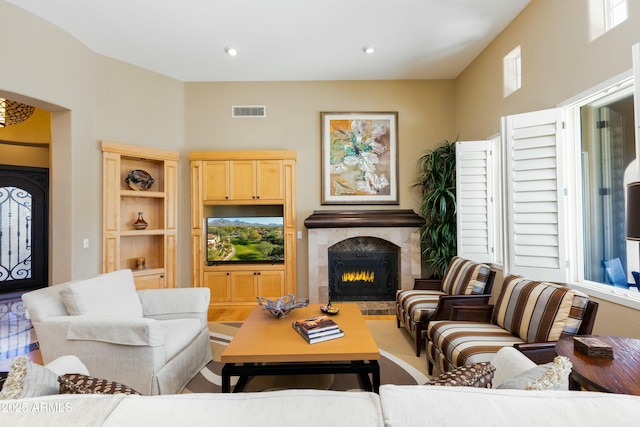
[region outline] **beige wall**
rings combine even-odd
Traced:
[[[308,297],[307,270],[308,259],[307,246],[307,231],[302,222],[316,209],[371,209],[371,206],[321,206],[320,111],[398,111],[398,139],[400,208],[418,210],[419,193],[411,187],[415,180],[416,160],[443,139],[455,139],[453,109],[454,83],[449,81],[357,81],[254,83],[187,83],[186,88],[186,143],[190,150],[197,151],[234,149],[238,150],[269,149],[295,150],[297,154],[296,200],[298,230],[303,231],[303,239],[298,241],[297,258],[298,298]],[[263,119],[231,119],[231,105],[266,105],[267,117]],[[396,209],[395,205],[376,208]],[[181,234],[181,239],[186,239],[188,232]]]
[[[593,40],[589,23],[588,1],[533,0],[529,5],[456,80],[456,122],[461,140],[471,140],[484,139],[500,131],[500,116],[555,107],[559,104],[605,81],[631,69],[632,65],[631,46],[640,41],[640,2],[631,0],[629,4],[630,19],[609,32]],[[598,299],[600,307],[593,333],[626,336],[640,338],[640,332],[636,326],[640,321],[640,311]],[[522,88],[509,96],[503,98],[502,58],[520,44],[522,63]],[[497,285],[494,289],[494,295],[501,288]]]
[[[99,143],[103,138],[146,146],[181,150],[184,141],[183,106],[183,83],[95,54],[75,39],[58,28],[4,1],[0,0],[0,26],[6,34],[20,34],[3,45],[3,63],[12,65],[0,67],[0,95],[19,101],[25,102],[52,113],[51,138],[51,221],[50,282],[54,284],[95,274],[101,272],[102,179],[102,159]],[[90,248],[83,249],[82,240],[90,238]],[[185,243],[182,253],[188,252],[188,242]]]

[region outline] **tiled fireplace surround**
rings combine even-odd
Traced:
[[[419,278],[421,274],[421,261],[419,229],[425,221],[411,210],[380,210],[352,211],[338,210],[334,211],[316,211],[303,222],[308,229],[309,303],[326,303],[328,299],[329,280],[328,275],[328,249],[333,245],[344,240],[356,237],[374,237],[388,241],[399,247],[399,289],[412,289],[415,278]],[[357,302],[363,314],[395,314],[395,303],[390,301],[373,301],[369,302]]]

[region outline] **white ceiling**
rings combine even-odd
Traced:
[[[183,81],[266,81],[444,79],[454,78],[510,23],[531,0],[179,0],[6,0],[59,26],[96,52]],[[377,51],[370,56],[361,52],[364,45],[374,45]],[[240,53],[235,57],[226,56],[224,48],[234,46]]]

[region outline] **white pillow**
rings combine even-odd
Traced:
[[[25,398],[51,395],[58,394],[59,390],[59,385],[57,380],[58,376],[55,372],[43,366],[34,363],[28,360],[27,356],[18,356],[13,361],[9,372],[0,393],[0,400]]]
[[[92,278],[72,282],[59,292],[67,311],[72,315],[85,315],[131,317],[139,318],[143,317],[143,309],[136,290],[131,270],[126,269],[103,274]]]
[[[64,355],[66,356],[61,356],[49,363],[45,365],[46,368],[56,373],[58,376],[66,374],[75,373],[85,375],[90,375],[88,370],[81,360],[77,356],[71,355]]]
[[[506,381],[517,376],[522,373],[537,366],[536,363],[531,360],[520,351],[513,347],[502,347],[496,354],[491,361],[492,364],[495,368],[492,384],[492,388],[496,388],[503,384]]]
[[[540,365],[528,370],[513,378],[506,381],[496,388],[503,389],[536,390],[568,390],[569,375],[571,374],[572,365],[569,359],[563,356],[557,356],[554,361],[546,364]]]

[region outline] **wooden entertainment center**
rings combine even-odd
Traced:
[[[189,154],[191,174],[191,226],[192,280],[194,286],[211,288],[210,312],[213,308],[256,305],[258,296],[271,299],[296,292],[296,223],[295,200],[295,151],[216,151],[212,152],[193,152]],[[207,260],[207,218],[220,215],[222,211],[224,215],[247,216],[282,216],[284,236],[284,261],[272,263],[212,262]]]

